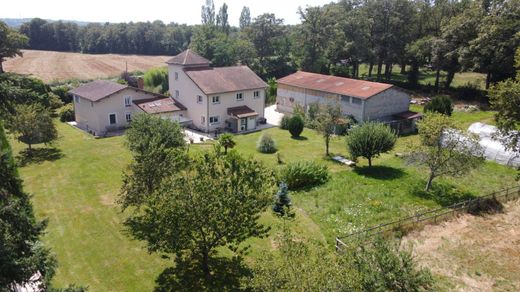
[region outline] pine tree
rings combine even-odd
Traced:
[[[291,200],[288,194],[288,186],[285,182],[281,182],[279,186],[279,189],[275,197],[275,202],[272,208],[272,209],[276,214],[280,216],[284,216],[293,217],[294,215],[295,214],[290,211],[291,204]]]

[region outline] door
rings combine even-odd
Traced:
[[[256,117],[249,117],[248,120],[247,128],[248,130],[252,130],[256,128]]]
[[[247,129],[247,118],[244,118],[240,119],[240,131],[246,131]]]

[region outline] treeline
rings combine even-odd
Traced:
[[[28,49],[94,53],[109,53],[155,55],[175,55],[188,47],[194,27],[185,25],[180,25],[173,23],[167,25],[160,21],[149,22],[105,24],[91,23],[85,26],[80,26],[75,23],[58,21],[53,23],[42,19],[36,18],[20,26],[20,32],[29,37]]]
[[[36,18],[19,29],[30,38],[29,47],[35,49],[78,51],[90,53],[176,54],[189,46],[218,66],[242,63],[252,67],[262,78],[279,77],[299,69],[315,72],[367,79],[389,80],[396,69],[406,75],[409,85],[414,86],[418,84],[420,68],[425,67],[436,71],[435,88],[449,88],[457,71],[474,71],[487,74],[486,89],[492,83],[514,76],[513,55],[520,42],[520,0],[343,0],[322,6],[300,9],[301,24],[288,26],[274,14],[268,13],[252,18],[248,7],[243,7],[238,28],[230,26],[226,3],[216,11],[213,0],[207,0],[201,11],[201,25],[190,26],[173,24],[166,25],[159,21],[143,23],[113,24],[90,24],[84,27],[60,22],[49,23]],[[360,64],[369,64],[366,76],[360,73]],[[446,72],[446,78],[441,80],[441,70]]]

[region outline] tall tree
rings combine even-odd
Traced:
[[[207,25],[214,26],[216,22],[216,18],[214,1],[212,0],[206,0],[206,4],[202,6],[201,11],[201,15],[202,23],[203,25]]]
[[[25,36],[9,28],[4,22],[0,21],[0,73],[4,73],[3,64],[6,58],[9,58],[17,56],[22,56],[21,48],[27,45],[28,40]]]
[[[53,275],[56,263],[49,250],[43,246],[40,239],[48,222],[44,221],[36,221],[29,195],[22,190],[22,181],[19,177],[8,141],[0,120],[0,243],[0,290],[15,291],[18,284],[22,286],[28,283],[37,284],[42,291],[47,287],[49,281]],[[34,276],[37,276],[35,281],[30,279]]]
[[[211,258],[215,256],[218,248],[227,248],[233,252],[239,252],[241,243],[249,237],[261,237],[266,235],[268,229],[258,222],[261,213],[271,204],[275,186],[274,175],[257,161],[243,158],[233,151],[225,155],[215,152],[206,153],[190,158],[187,167],[170,176],[161,184],[156,192],[139,203],[124,224],[136,239],[146,241],[149,251],[176,255],[176,262],[188,259],[197,265],[207,281],[212,281]]]
[[[251,16],[249,7],[245,6],[244,6],[241,12],[239,20],[239,26],[241,30],[245,29],[247,27],[251,24]]]
[[[228,7],[226,3],[224,3],[220,9],[218,14],[217,16],[216,23],[218,28],[227,35],[229,35],[230,31],[230,27],[228,19]]]
[[[501,82],[491,87],[489,94],[490,94],[490,102],[492,106],[497,112],[495,115],[495,119],[499,128],[502,132],[502,136],[506,138],[505,141],[509,148],[520,153],[520,131],[517,130],[520,128],[520,48],[517,49],[515,58],[517,71],[516,79],[509,79]]]

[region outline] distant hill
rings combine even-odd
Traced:
[[[16,28],[20,27],[23,23],[29,22],[34,18],[0,18],[0,22],[1,21],[5,22],[8,26]],[[62,20],[60,21],[66,22],[70,22],[78,24],[80,26],[84,26],[90,23],[90,22],[83,21],[69,20]],[[55,20],[45,19],[46,21],[51,22],[56,22],[60,20]]]

